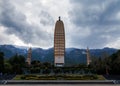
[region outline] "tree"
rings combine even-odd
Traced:
[[[51,63],[47,62],[44,62],[43,65],[43,67],[47,68],[51,68],[52,67]]]
[[[5,70],[4,68],[5,72],[4,70],[5,73],[9,73],[9,74],[13,72],[12,67],[13,66],[9,63],[7,62],[3,65],[5,65]]]
[[[97,58],[96,56],[95,60],[94,58],[90,64],[90,68],[95,69],[93,70],[97,72],[95,73],[101,74],[105,74],[106,72],[105,68],[106,70],[106,65],[104,59],[106,58],[100,58],[102,57]]]
[[[105,73],[109,74],[107,73],[112,74],[120,74],[120,50],[118,50],[118,51],[110,56],[108,56],[105,52],[102,57],[103,58],[94,59],[90,65],[93,69],[95,69],[98,74],[107,74]]]
[[[118,51],[110,56],[109,59],[111,59],[109,65],[110,63],[110,70],[111,68],[110,72],[113,74],[119,74],[120,72],[120,50],[118,50]]]
[[[15,55],[9,59],[9,61],[12,66],[13,72],[19,74],[23,73],[22,67],[23,69],[25,66],[25,57],[21,55],[16,55],[18,54]]]
[[[3,74],[4,70],[4,53],[2,52],[0,52],[0,72],[2,72]]]
[[[35,60],[31,62],[32,67],[40,67],[41,66],[41,62],[37,60]]]
[[[12,65],[8,62],[10,61],[5,61],[4,64],[4,71],[5,73],[9,73],[9,74],[13,72],[12,67]]]

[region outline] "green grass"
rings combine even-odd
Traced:
[[[105,77],[102,75],[96,75],[98,76],[98,80],[105,80]]]
[[[105,80],[105,78],[101,75],[73,75],[75,74],[67,75],[38,75],[32,74],[30,75],[15,75],[17,76],[13,79],[16,80],[56,80],[60,79],[65,80]]]

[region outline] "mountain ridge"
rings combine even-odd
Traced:
[[[83,63],[85,64],[86,62],[86,53],[85,55],[86,49],[70,48],[66,48],[65,53],[66,51],[65,57],[65,61],[66,65],[71,65],[71,64],[73,65]],[[45,49],[41,48],[33,48],[32,51],[32,60],[38,60],[42,62],[47,62],[54,63],[54,49],[52,48]],[[26,59],[27,55],[27,51],[29,47],[21,48],[19,46],[17,47],[13,45],[0,45],[0,51],[4,52],[5,56],[5,60],[6,58],[8,59],[16,54],[22,55],[25,56]],[[106,48],[100,49],[90,49],[90,53],[92,57],[97,57],[95,58],[103,57],[104,54],[110,55],[116,52],[117,50],[117,49],[105,47]]]

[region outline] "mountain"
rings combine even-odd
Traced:
[[[66,48],[65,61],[66,65],[74,65],[82,63],[86,63],[86,49],[69,48]],[[49,62],[53,63],[54,61],[54,49],[52,48],[47,49],[37,48],[32,48],[32,60],[40,60],[42,62]],[[28,47],[21,46],[7,45],[0,45],[0,51],[4,52],[5,56],[5,58],[9,58],[16,54],[23,55],[26,57],[27,57],[27,51]],[[118,49],[110,48],[105,48],[101,49],[90,49],[90,53],[92,57],[96,57],[96,58],[98,57],[102,57],[107,54],[108,56],[116,52],[117,50]]]
[[[0,45],[0,51],[4,52],[5,56],[5,58],[10,58],[12,56],[16,54],[24,55],[28,52],[27,51],[26,49],[18,48],[12,45]]]

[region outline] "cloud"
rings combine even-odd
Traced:
[[[16,9],[9,1],[5,2],[3,1],[5,0],[3,0],[1,4],[0,20],[0,23],[5,27],[7,27],[6,31],[5,31],[8,35],[13,34],[16,36],[25,43],[28,44],[30,43],[34,45],[40,45],[45,46],[47,45],[46,40],[49,42],[51,40],[49,40],[51,36],[49,36],[50,34],[46,32],[47,31],[40,29],[42,28],[37,25],[30,24],[27,22],[27,18],[26,15],[25,15],[22,13],[16,10]]]
[[[116,20],[115,19],[115,14],[119,12],[120,11],[119,7],[120,9],[119,3],[120,5],[120,1],[118,0],[110,1],[112,0],[100,0],[102,1],[96,0],[90,0],[92,1],[84,0],[71,0],[73,4],[73,10],[71,10],[70,14],[75,17],[71,17],[71,21],[73,21],[73,23],[80,25],[104,25],[119,24],[120,22],[120,21]],[[77,14],[79,15],[76,15]]]
[[[60,0],[62,1],[54,0],[35,0],[37,1],[29,0],[0,0],[0,40],[1,40],[0,44],[8,43],[12,44],[25,45],[31,44],[33,46],[38,46],[44,48],[54,47],[53,46],[55,22],[57,21],[59,15],[60,17],[61,15],[61,19],[64,23],[65,30],[66,36],[66,47],[70,47],[85,48],[88,46],[91,48],[102,48],[106,46],[110,47],[111,45],[116,48],[120,46],[118,45],[119,41],[120,34],[119,36],[120,30],[120,0]],[[2,26],[2,31],[1,29]]]
[[[54,25],[54,20],[53,19],[48,12],[44,11],[41,11],[40,15],[41,19],[40,17],[40,23],[44,25],[42,26],[50,25]]]
[[[118,0],[70,0],[73,6],[73,8],[69,13],[71,17],[70,16],[70,20],[74,25],[75,29],[79,35],[78,36],[74,34],[71,39],[76,42],[74,43],[77,46],[75,47],[83,46],[81,47],[90,46],[92,48],[101,48],[114,41],[117,39],[118,39],[120,31],[120,20],[116,18],[116,17],[120,11],[120,1]],[[88,29],[89,29],[91,33],[89,33],[85,30]],[[83,34],[87,36],[82,36],[79,34]],[[76,29],[81,29],[81,28],[83,29],[79,31]]]

